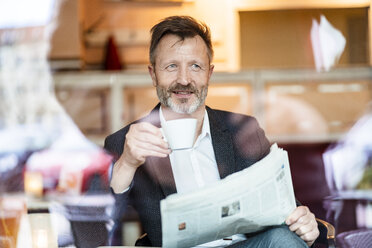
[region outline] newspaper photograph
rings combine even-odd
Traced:
[[[163,247],[190,247],[231,236],[235,234],[244,234],[258,231],[270,226],[283,224],[287,216],[296,208],[296,204],[292,182],[287,152],[273,144],[268,155],[253,165],[239,172],[233,174],[215,183],[196,191],[184,194],[174,194],[161,201],[161,210]]]

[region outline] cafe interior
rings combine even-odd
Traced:
[[[0,248],[39,248],[69,247],[84,248],[118,246],[131,247],[143,233],[136,211],[130,208],[121,218],[120,226],[115,226],[111,217],[116,203],[109,190],[111,167],[115,158],[102,149],[105,137],[147,114],[159,102],[148,72],[150,28],[165,17],[175,15],[189,15],[206,23],[211,30],[214,53],[214,73],[211,77],[206,104],[213,108],[254,116],[272,144],[276,143],[288,153],[294,191],[297,200],[310,209],[324,226],[325,239],[314,247],[372,247],[372,17],[371,0],[132,0],[14,0],[14,4],[0,0]]]

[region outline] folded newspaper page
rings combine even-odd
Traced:
[[[161,201],[162,234],[163,247],[190,247],[231,236],[235,234],[243,234],[258,231],[270,226],[283,224],[286,218],[296,207],[296,203],[292,183],[287,152],[274,144],[267,156],[253,165],[239,172],[233,174],[219,181],[200,190],[185,194],[174,194]]]

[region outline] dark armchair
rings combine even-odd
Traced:
[[[314,246],[315,248],[318,247],[327,247],[332,248],[336,247],[335,244],[335,229],[333,225],[323,220],[317,218],[318,227],[320,234],[317,240],[315,241]]]

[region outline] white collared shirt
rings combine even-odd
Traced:
[[[172,151],[169,157],[178,194],[187,193],[201,188],[206,185],[214,183],[220,180],[220,177],[216,161],[212,143],[212,139],[210,131],[210,126],[207,111],[205,111],[201,134],[198,137],[192,148],[183,150],[178,150]],[[230,240],[218,240],[197,246],[198,247],[224,247],[245,239],[244,235],[233,235]],[[161,106],[159,113],[162,126],[166,121],[163,115]]]
[[[201,133],[195,142],[192,148],[183,150],[175,150],[169,155],[177,190],[177,193],[187,193],[203,187],[206,185],[219,181],[220,177],[216,161],[211,138],[208,115],[206,111],[205,112],[204,119]],[[160,119],[162,126],[165,121],[160,107],[159,115],[160,113]]]

